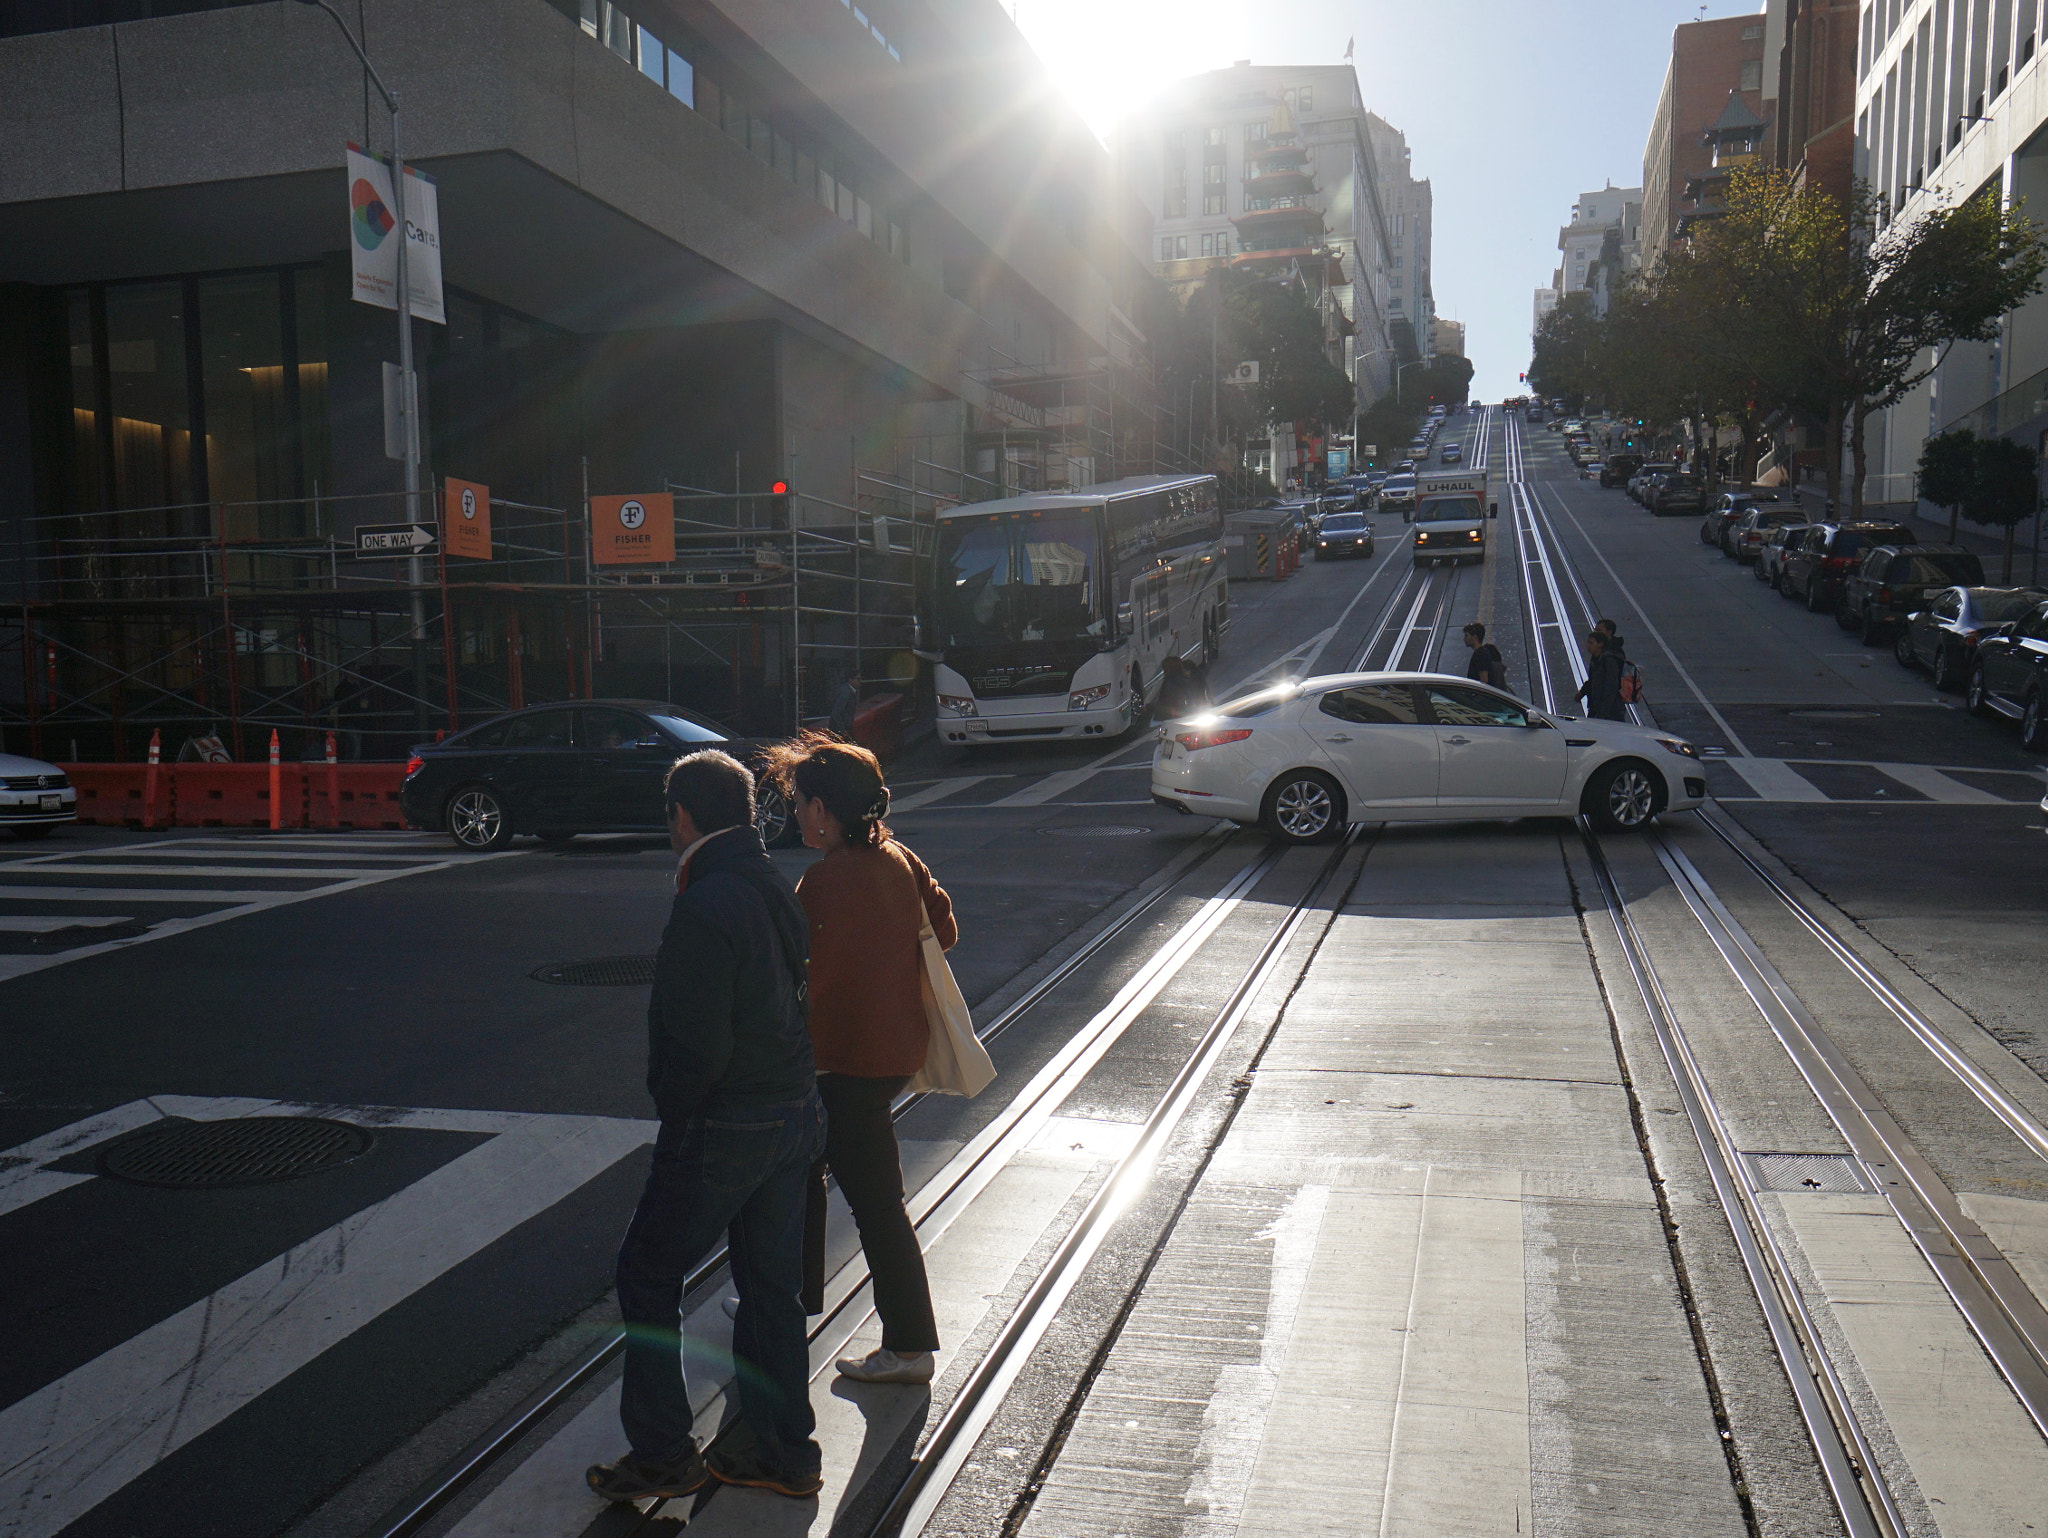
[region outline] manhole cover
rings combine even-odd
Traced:
[[[1152,830],[1144,827],[1127,825],[1082,825],[1050,828],[1039,830],[1047,835],[1081,838],[1120,837],[1144,835]]]
[[[347,1123],[320,1118],[272,1116],[196,1121],[173,1117],[111,1144],[98,1161],[102,1174],[148,1186],[201,1188],[242,1186],[294,1179],[352,1160],[368,1150],[374,1141],[367,1130]]]
[[[1851,1155],[1765,1152],[1741,1154],[1759,1191],[1814,1194],[1831,1193],[1875,1193],[1877,1189],[1859,1160]]]
[[[650,956],[616,956],[552,963],[539,967],[529,975],[535,979],[550,984],[581,986],[647,986],[653,981],[656,957]]]

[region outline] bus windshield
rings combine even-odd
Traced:
[[[947,519],[940,525],[938,558],[938,615],[940,632],[947,646],[960,647],[1016,642],[1096,640],[1106,632],[1099,609],[1101,560],[1098,517],[1093,510],[1073,509],[1026,517],[996,514]]]

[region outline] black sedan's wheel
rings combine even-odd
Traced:
[[[2038,752],[2048,749],[2048,712],[2044,712],[2041,693],[2037,690],[2028,695],[2023,708],[2020,727],[2022,745],[2028,750]]]
[[[1991,717],[1994,713],[1989,704],[1988,682],[1982,665],[1972,668],[1965,694],[1965,705],[1968,713],[1982,717]]]
[[[1327,776],[1314,770],[1296,770],[1278,779],[1264,797],[1261,825],[1272,839],[1287,844],[1308,844],[1323,841],[1336,835],[1344,825],[1344,800],[1342,790]]]
[[[766,847],[772,848],[793,844],[801,835],[786,800],[775,785],[763,785],[757,790],[756,805],[756,827]]]
[[[448,801],[444,817],[444,827],[458,847],[473,851],[488,851],[503,848],[512,838],[512,824],[506,808],[496,792],[484,786],[468,786],[457,791]]]
[[[1594,772],[1582,802],[1582,809],[1603,832],[1628,832],[1644,827],[1663,809],[1665,794],[1661,781],[1650,767],[1637,760],[1619,760]]]
[[[1951,647],[1945,643],[1938,647],[1932,669],[1932,682],[1936,689],[1945,692],[1954,692],[1960,685],[1958,662]]]
[[[1899,665],[1908,669],[1918,669],[1918,659],[1913,640],[1910,625],[1901,624],[1894,639],[1893,654]]]

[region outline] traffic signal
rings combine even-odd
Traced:
[[[790,528],[789,487],[786,481],[778,479],[772,482],[769,490],[771,499],[769,506],[771,527]]]

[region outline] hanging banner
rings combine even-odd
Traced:
[[[489,489],[486,485],[448,478],[444,482],[444,508],[443,527],[447,555],[489,560],[492,554],[491,521]]]
[[[593,563],[601,565],[667,563],[676,559],[672,495],[662,494],[591,497],[590,506]]]
[[[357,301],[396,311],[398,252],[396,206],[392,191],[389,161],[350,143],[346,151],[353,295]],[[411,314],[439,324],[446,324],[443,296],[437,186],[432,179],[409,165],[406,169],[406,214]]]

